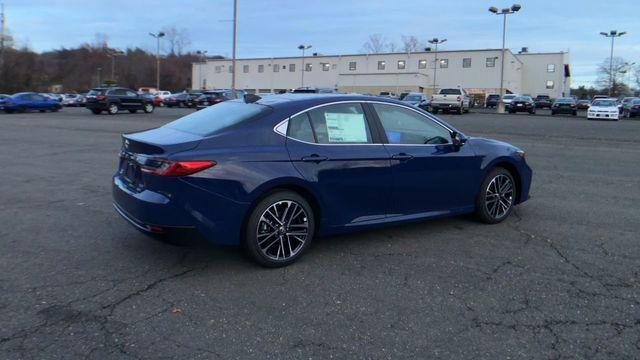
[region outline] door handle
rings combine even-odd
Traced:
[[[315,162],[317,163],[328,160],[328,157],[324,156],[322,156],[315,154],[311,154],[313,155],[302,157],[301,161],[302,160],[304,162]]]
[[[400,153],[398,154],[392,155],[392,158],[396,160],[405,161],[412,159],[413,157],[412,155],[404,153]]]

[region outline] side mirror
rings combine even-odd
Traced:
[[[465,138],[457,132],[456,131],[452,131],[451,133],[452,145],[457,148],[459,148],[463,146],[466,143],[467,139]]]

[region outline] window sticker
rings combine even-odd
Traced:
[[[338,113],[325,113],[325,118],[328,132],[329,142],[334,143],[367,143],[367,135],[364,114]]]

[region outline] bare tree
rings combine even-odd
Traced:
[[[361,52],[371,54],[383,53],[387,51],[388,45],[386,41],[381,34],[371,34],[368,39],[363,45]]]
[[[103,48],[103,49],[108,47],[108,42],[109,38],[107,34],[98,32],[99,33],[95,33],[94,38],[94,42],[91,46],[98,49]]]
[[[402,44],[402,51],[407,52],[413,52],[420,51],[423,47],[418,38],[412,35],[407,36],[403,35],[401,36]]]
[[[182,28],[179,29],[174,26],[169,27],[165,27],[162,31],[165,32],[165,39],[169,47],[169,55],[182,55],[184,50],[191,44],[188,34],[186,29]]]
[[[598,85],[605,89],[610,90],[611,96],[619,96],[627,93],[629,89],[625,83],[627,71],[630,71],[628,63],[626,63],[622,57],[614,57],[611,66],[610,58],[605,59],[598,67],[598,76],[597,81]]]

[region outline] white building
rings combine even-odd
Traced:
[[[435,88],[463,87],[471,94],[482,97],[489,93],[498,93],[500,85],[501,49],[438,51],[436,60],[435,52],[369,54],[324,56],[290,57],[237,59],[236,88],[251,92],[278,92],[304,86],[332,88],[342,92],[352,92],[377,94],[381,91],[391,91],[397,94],[404,92],[423,92],[429,94],[433,92],[435,78]],[[553,98],[569,94],[570,78],[565,76],[565,65],[568,70],[569,56],[568,52],[546,53],[530,53],[525,51],[517,54],[507,50],[505,56],[504,86],[507,92],[534,96],[545,94]],[[211,59],[204,62],[194,63],[192,67],[193,89],[231,88],[231,59]],[[303,62],[305,70],[303,82]]]

